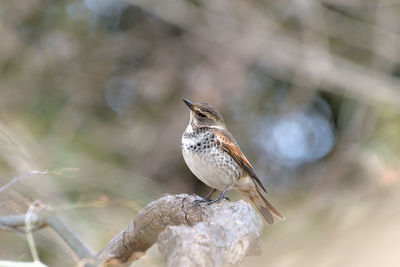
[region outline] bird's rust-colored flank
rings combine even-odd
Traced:
[[[266,200],[267,192],[261,181],[257,176],[252,165],[243,153],[234,138],[228,131],[221,115],[216,108],[207,103],[193,103],[187,99],[183,99],[184,103],[190,108],[190,121],[182,137],[182,151],[185,161],[192,172],[202,181],[212,188],[223,191],[217,199],[212,200],[207,197],[203,201],[211,204],[222,200],[226,191],[233,189],[237,190],[250,199],[259,210],[269,225],[274,223],[274,216],[284,220],[284,216]]]
[[[210,131],[214,131],[216,136],[217,136],[217,139],[221,141],[222,147],[235,161],[239,166],[243,168],[243,170],[255,180],[263,190],[264,190],[266,194],[267,192],[265,188],[255,173],[253,168],[251,164],[242,152],[234,139],[230,134],[230,133],[224,130],[218,129],[213,129]]]

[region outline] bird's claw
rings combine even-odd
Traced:
[[[219,196],[219,197],[213,200],[208,201],[207,204],[208,205],[210,205],[215,203],[219,203],[224,199],[228,200],[229,201],[231,200],[226,196]]]
[[[192,202],[196,205],[202,203],[207,203],[205,204],[210,205],[212,204],[221,202],[224,198],[225,199],[229,201],[231,200],[226,196],[225,197],[225,192],[228,190],[229,186],[227,186],[221,194],[215,199],[211,199],[211,195],[216,191],[215,189],[204,198],[202,198],[198,199]]]
[[[194,204],[196,205],[202,203],[207,203],[211,201],[213,201],[209,198],[203,198],[195,200],[194,199],[193,204]]]
[[[210,205],[212,204],[221,202],[223,199],[227,199],[226,200],[230,201],[228,197],[224,196],[226,197],[219,197],[215,199],[205,198],[198,199],[193,201],[193,204],[197,205],[201,203],[206,203],[204,204]]]

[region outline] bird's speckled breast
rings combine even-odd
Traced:
[[[244,173],[231,156],[222,149],[219,142],[214,134],[206,129],[202,128],[197,130],[192,130],[190,124],[182,136],[182,152],[185,162],[193,173],[203,182],[209,186],[222,191],[227,185],[234,184]]]

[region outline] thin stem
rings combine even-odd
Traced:
[[[25,221],[26,237],[29,247],[34,262],[40,262],[39,256],[36,247],[33,237],[32,232],[32,225],[31,223],[36,221],[37,219],[37,215],[35,211],[36,206],[35,202],[29,206],[29,207],[28,211],[25,217]]]

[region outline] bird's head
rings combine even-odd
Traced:
[[[210,127],[213,128],[226,129],[225,124],[222,117],[216,108],[211,105],[207,103],[193,103],[186,99],[182,99],[185,104],[189,107],[190,111],[190,119],[189,124],[194,128]]]

